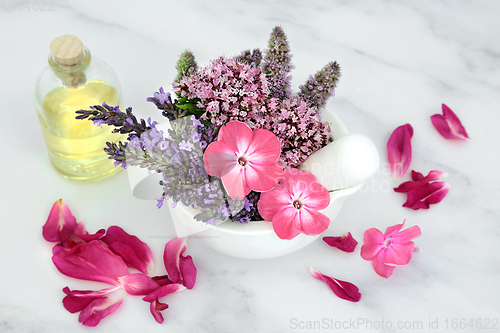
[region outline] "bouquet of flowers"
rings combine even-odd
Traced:
[[[198,66],[194,56],[189,50],[182,53],[176,66],[178,74],[173,83],[174,97],[162,88],[147,100],[153,103],[171,123],[167,134],[157,128],[157,121],[137,119],[129,108],[124,112],[117,106],[110,106],[105,103],[75,112],[78,119],[89,119],[99,126],[105,124],[116,127],[114,131],[128,135],[126,142],[108,143],[105,152],[121,167],[138,166],[159,172],[162,176],[163,193],[158,200],[158,208],[168,199],[199,210],[194,218],[210,225],[229,220],[241,223],[260,220],[272,222],[276,234],[283,239],[291,239],[300,233],[316,235],[325,231],[331,220],[320,211],[328,206],[330,198],[328,192],[311,173],[295,169],[312,154],[333,141],[329,125],[321,120],[320,111],[333,94],[341,73],[337,62],[330,62],[302,85],[296,95],[291,92],[292,57],[286,36],[281,27],[275,27],[271,34],[267,50],[263,53],[258,49],[248,50],[235,57],[220,56],[204,67]]]

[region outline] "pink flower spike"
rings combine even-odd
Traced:
[[[430,204],[434,204],[438,203],[448,194],[451,184],[443,182],[431,182],[410,190],[407,196],[407,200],[403,206],[404,207],[412,208],[413,210],[424,209],[429,209]]]
[[[316,182],[316,178],[309,172],[296,169],[286,169],[280,182],[272,191],[262,193],[258,205],[258,211],[266,221],[272,221],[274,230],[279,238],[284,239],[292,239],[300,233],[314,235],[320,234],[326,230],[330,223],[330,219],[319,211],[325,209],[330,204],[330,196],[327,190],[323,186]]]
[[[406,172],[410,165],[412,157],[411,139],[413,135],[413,128],[409,123],[396,128],[391,135],[387,143],[387,147],[389,166],[391,173],[393,176],[394,180],[398,179]]]
[[[101,229],[99,230],[94,234],[90,234],[86,231],[83,220],[82,222],[77,223],[74,233],[77,237],[81,238],[84,242],[89,242],[93,240],[99,240],[105,233],[105,229]]]
[[[46,241],[51,242],[62,242],[66,241],[77,226],[76,219],[72,214],[68,206],[64,203],[62,199],[60,199],[54,203],[52,207],[47,220],[43,228],[43,236]]]
[[[335,247],[345,252],[353,252],[358,243],[352,236],[350,232],[348,232],[348,233],[340,237],[323,237],[323,241],[324,241],[329,245],[333,247]]]
[[[205,169],[209,175],[221,178],[228,195],[233,199],[243,199],[250,191],[265,192],[271,190],[279,181],[283,172],[282,166],[278,161],[281,151],[281,146],[279,141],[273,133],[267,130],[261,129],[252,130],[248,125],[238,121],[231,121],[221,127],[218,136],[218,140],[208,146],[204,154]]]
[[[118,281],[122,284],[127,293],[131,295],[148,295],[162,286],[156,282],[148,276],[142,273],[135,273],[121,277],[118,277]]]
[[[88,243],[81,243],[67,251],[63,249],[57,251],[53,254],[52,259],[56,267],[61,273],[71,277],[86,280],[97,281],[107,283],[112,285],[119,286],[120,282],[116,279],[129,274],[127,267],[122,258],[113,253],[103,244],[99,241],[94,240]]]
[[[378,229],[374,228],[366,230],[363,237],[364,243],[361,249],[361,258],[371,261],[376,273],[383,277],[387,278],[393,274],[395,266],[403,266],[409,263],[412,257],[415,248],[414,244],[411,240],[421,235],[421,231],[418,226],[414,226],[402,231],[405,221],[403,223],[389,227],[383,235]]]
[[[154,269],[154,262],[153,255],[148,245],[135,236],[128,234],[121,228],[117,226],[112,226],[108,228],[106,235],[101,240],[106,243],[113,252],[122,257],[126,264],[130,267],[135,268],[145,274],[148,274],[148,269]]]
[[[170,279],[174,283],[179,283],[184,285],[188,289],[192,289],[195,283],[197,271],[191,256],[182,257],[182,255],[186,249],[187,238],[180,238],[176,237],[170,241],[165,245],[164,256],[164,264]]]
[[[444,104],[442,104],[443,115],[437,114],[431,116],[431,120],[434,126],[443,137],[447,139],[457,139],[469,141],[470,139],[465,129],[462,125],[460,120],[450,108]]]
[[[334,278],[324,275],[320,272],[315,270],[310,266],[310,271],[312,276],[316,279],[323,280],[338,297],[352,302],[359,302],[361,298],[361,293],[360,295],[359,290],[354,284],[344,281],[338,280]]]
[[[95,299],[86,307],[82,311],[79,316],[79,322],[86,326],[95,327],[100,321],[100,320],[114,312],[122,304],[123,298],[116,300],[111,300],[106,297],[103,298]]]

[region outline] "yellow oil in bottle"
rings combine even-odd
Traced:
[[[121,98],[117,90],[106,82],[99,80],[91,80],[75,88],[64,86],[57,87],[45,95],[42,111],[39,118],[51,162],[57,171],[64,177],[71,180],[85,182],[103,180],[119,172],[122,168],[114,165],[113,160],[108,159],[107,155],[103,150],[106,146],[106,142],[116,142],[124,139],[123,135],[112,133],[112,128],[104,124],[100,127],[87,119],[77,120],[75,111],[82,109],[88,109],[92,105],[99,105],[105,102],[109,105],[113,106],[122,104]]]

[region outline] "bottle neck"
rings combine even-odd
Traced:
[[[64,86],[71,88],[76,88],[86,83],[86,75],[85,73],[91,62],[91,53],[85,46],[83,49],[83,57],[82,61],[78,64],[71,66],[67,66],[59,64],[55,59],[52,53],[49,53],[48,62],[51,69],[55,74],[62,82]]]

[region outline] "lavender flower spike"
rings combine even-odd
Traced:
[[[337,62],[330,62],[314,75],[314,77],[310,76],[307,82],[299,87],[298,97],[307,103],[313,108],[319,110],[325,106],[329,97],[333,96],[338,81],[341,75],[340,68]]]
[[[176,65],[176,68],[178,72],[178,74],[174,81],[178,83],[184,76],[188,76],[194,72],[198,69],[197,63],[194,56],[192,52],[188,50],[185,50],[179,57],[179,59]]]
[[[291,97],[291,78],[290,72],[294,67],[291,62],[292,56],[286,35],[281,27],[277,26],[273,30],[270,36],[269,47],[264,58],[262,67],[267,79],[268,79],[270,93],[269,97],[274,97],[283,100]]]

